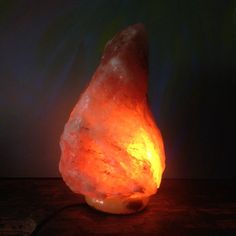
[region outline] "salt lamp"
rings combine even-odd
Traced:
[[[60,172],[65,182],[73,192],[83,194],[87,203],[91,206],[101,211],[117,214],[127,214],[142,210],[146,205],[151,195],[155,194],[160,185],[162,174],[165,167],[165,156],[163,142],[161,134],[155,123],[147,101],[148,55],[147,39],[145,29],[142,24],[135,24],[122,31],[106,44],[101,60],[86,90],[82,93],[67,122],[60,140],[61,156],[59,167]]]

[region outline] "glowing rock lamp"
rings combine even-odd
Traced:
[[[165,156],[163,142],[161,134],[155,123],[147,101],[148,57],[148,50],[146,33],[143,24],[136,24],[125,29],[107,43],[99,65],[86,89],[75,106],[65,127],[60,142],[62,152],[59,167],[60,172],[65,182],[73,192],[84,195],[87,203],[91,206],[101,211],[117,214],[128,214],[142,210],[147,204],[151,195],[155,194],[160,185],[161,179],[165,166]]]

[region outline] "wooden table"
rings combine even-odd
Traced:
[[[60,235],[64,236],[87,235],[193,235],[236,235],[236,182],[231,180],[163,180],[160,190],[151,200],[147,208],[143,211],[139,213],[131,215],[119,216],[102,213],[92,209],[85,204],[82,197],[72,193],[65,185],[61,179],[0,179],[0,236],[11,236],[34,235],[49,236]]]

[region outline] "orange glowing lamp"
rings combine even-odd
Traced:
[[[160,184],[165,165],[165,156],[163,142],[160,132],[155,123],[147,102],[148,55],[147,38],[143,24],[136,24],[125,29],[107,43],[101,61],[88,86],[80,98],[73,110],[63,132],[60,143],[62,153],[59,168],[61,174],[65,182],[73,192],[83,194],[87,203],[91,206],[102,211],[117,214],[127,214],[142,210],[146,205],[151,195],[155,194]]]

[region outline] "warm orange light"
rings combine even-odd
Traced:
[[[139,24],[129,27],[117,35],[107,43],[102,59],[89,85],[74,108],[66,125],[60,142],[62,153],[59,169],[66,184],[75,192],[85,195],[88,204],[100,210],[112,213],[131,213],[143,209],[151,195],[155,194],[160,185],[161,179],[165,166],[165,156],[162,138],[159,130],[155,124],[146,99],[147,87],[147,43],[145,31],[143,25]]]

